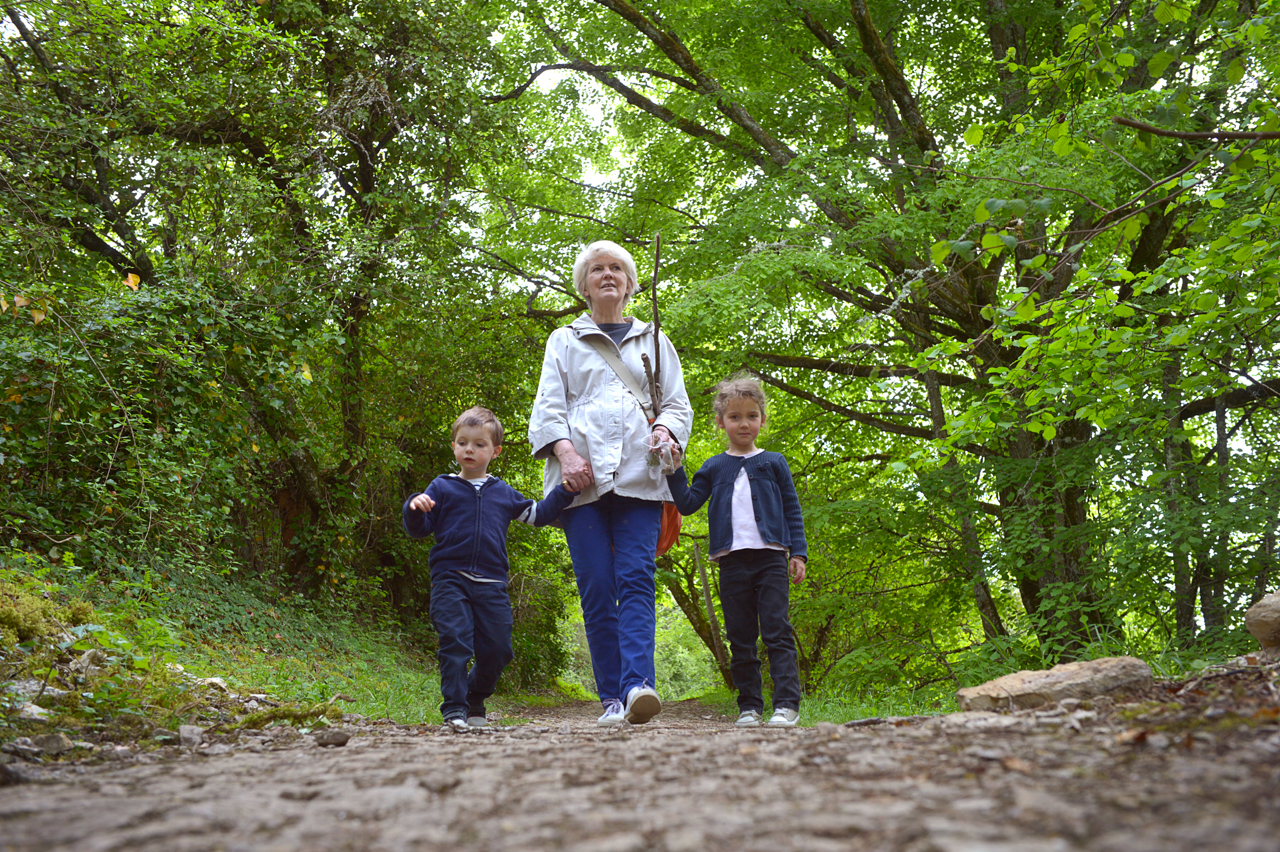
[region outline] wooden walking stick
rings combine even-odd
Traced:
[[[656,418],[660,412],[661,402],[660,369],[660,352],[659,341],[660,323],[657,294],[660,264],[660,233],[655,233],[654,241],[655,247],[655,255],[651,295],[653,318],[653,360],[651,364],[647,354],[641,354],[651,398],[652,417]]]

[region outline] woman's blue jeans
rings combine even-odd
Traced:
[[[577,582],[598,694],[602,701],[624,700],[628,691],[635,686],[654,686],[655,600],[655,552],[661,524],[661,502],[619,496],[611,491],[596,501],[564,511],[561,516]]]

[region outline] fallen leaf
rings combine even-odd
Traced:
[[[1120,745],[1135,744],[1142,744],[1152,732],[1150,729],[1132,729],[1123,732],[1115,737],[1115,742]]]
[[[1034,774],[1035,770],[1035,766],[1017,756],[1004,758],[1001,762],[1005,769],[1028,775]]]

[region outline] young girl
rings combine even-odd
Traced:
[[[720,572],[720,597],[731,654],[731,676],[738,691],[739,727],[759,727],[764,707],[761,670],[756,638],[762,637],[768,653],[774,687],[772,716],[766,724],[776,727],[795,727],[801,698],[795,644],[788,617],[789,597],[787,579],[798,585],[804,578],[807,548],[801,511],[787,460],[780,454],[759,449],[755,442],[766,421],[766,399],[758,380],[748,377],[735,377],[720,383],[714,405],[717,428],[726,431],[729,449],[705,461],[689,485],[683,466],[667,477],[674,503],[684,516],[696,512],[709,498],[710,558],[718,563]]]

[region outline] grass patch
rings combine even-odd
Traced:
[[[811,726],[821,722],[840,724],[856,719],[896,716],[931,715],[952,712],[958,709],[953,698],[941,699],[934,696],[924,696],[909,690],[895,689],[854,694],[831,691],[804,696],[800,710],[800,726]],[[696,696],[698,701],[735,720],[739,713],[736,693],[724,687],[718,687]],[[766,720],[771,710],[771,693],[766,689],[765,696]]]
[[[336,703],[346,712],[380,720],[388,719],[403,724],[441,724],[439,679],[433,658],[359,625],[347,623],[346,638],[308,648],[275,650],[232,644],[205,646],[197,654],[183,658],[189,671],[201,677],[222,677],[233,691],[242,694],[266,694],[279,701],[301,704]]]
[[[173,728],[186,723],[232,728],[243,725],[244,707],[215,685],[199,682],[216,677],[235,695],[263,694],[285,706],[260,710],[253,723],[323,716],[335,723],[343,712],[405,724],[441,724],[440,693],[433,636],[424,624],[403,625],[389,618],[321,607],[296,595],[282,594],[256,579],[214,574],[186,577],[171,568],[165,574],[143,569],[102,575],[20,553],[0,554],[0,682],[39,681],[66,694],[54,705],[45,694],[38,705],[52,713],[47,720],[32,722],[16,718],[25,700],[0,691],[0,740],[57,729],[97,734],[106,739],[137,739],[156,727]],[[568,680],[544,696],[501,693],[488,702],[489,711],[509,718],[511,709],[541,703],[551,705],[585,697],[585,691]],[[499,688],[513,689],[512,671],[507,671]],[[93,666],[84,668],[90,652]]]

